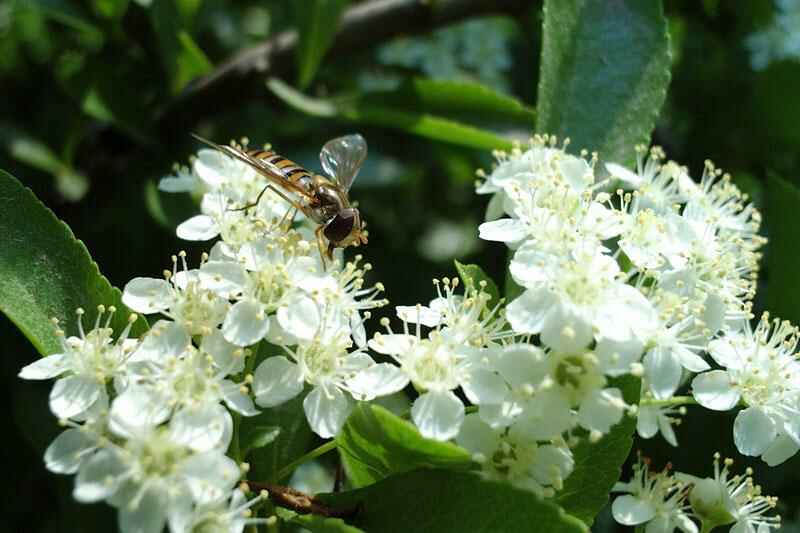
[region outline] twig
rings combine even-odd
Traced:
[[[479,15],[496,14],[517,15],[538,2],[530,0],[372,0],[354,5],[345,12],[329,53],[335,55],[364,50],[399,35],[424,33],[441,26]],[[280,33],[261,43],[238,52],[220,64],[209,74],[192,82],[168,109],[162,112],[159,121],[165,128],[178,122],[184,128],[199,118],[218,111],[227,104],[237,105],[254,94],[263,94],[263,80],[268,76],[284,76],[294,70],[294,55],[298,41],[298,33],[292,29]]]
[[[266,490],[269,495],[269,499],[276,505],[290,509],[299,514],[313,514],[333,518],[349,518],[353,516],[357,513],[359,507],[335,508],[321,502],[315,497],[286,486],[263,482],[247,481],[247,485],[252,489],[257,490]]]

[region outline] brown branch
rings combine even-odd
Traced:
[[[353,5],[344,14],[328,55],[335,56],[368,49],[395,36],[424,33],[441,26],[476,16],[492,14],[520,15],[526,8],[538,3],[531,0],[373,0]],[[226,105],[236,105],[254,96],[264,94],[263,80],[270,76],[284,77],[294,71],[294,55],[298,42],[298,32],[290,30],[280,33],[261,43],[238,52],[220,64],[209,74],[192,82],[168,109],[161,114],[160,123],[168,129],[177,122],[182,130],[198,119],[218,111]]]
[[[247,485],[252,489],[257,490],[267,490],[269,498],[274,504],[291,510],[299,514],[313,514],[331,518],[349,518],[354,516],[359,509],[356,507],[350,507],[342,509],[332,507],[322,503],[316,498],[290,487],[264,482],[246,481]]]

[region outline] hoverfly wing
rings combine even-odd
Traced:
[[[216,149],[222,153],[230,157],[241,161],[272,182],[288,191],[296,193],[304,196],[308,196],[307,191],[286,178],[280,168],[266,160],[254,157],[243,151],[234,147],[225,145],[220,145],[193,133],[192,136],[196,139]]]
[[[367,155],[367,145],[365,139],[359,134],[351,134],[328,141],[323,147],[320,154],[321,163],[326,174],[336,181],[345,193],[349,190]]]

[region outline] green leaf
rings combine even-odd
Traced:
[[[495,133],[481,129],[418,109],[404,110],[378,103],[366,97],[351,97],[332,99],[314,99],[300,93],[280,80],[273,78],[267,82],[268,88],[277,96],[296,109],[310,115],[329,118],[335,117],[359,123],[389,127],[422,137],[483,150],[503,149],[507,150],[513,148],[513,142]]]
[[[277,479],[276,477],[281,468],[289,464],[300,457],[310,449],[316,439],[307,423],[302,404],[306,394],[304,393],[277,407],[265,409],[258,415],[241,419],[241,431],[243,435],[249,434],[253,427],[262,427],[269,426],[279,428],[280,432],[272,443],[260,448],[252,449],[246,458],[251,465],[251,469],[248,475],[250,479],[278,483],[285,483],[288,479]]]
[[[296,54],[298,73],[298,85],[303,88],[307,87],[313,79],[323,58],[331,45],[338,27],[341,15],[349,3],[349,0],[306,0],[302,5],[299,15],[299,40]]]
[[[470,469],[472,465],[470,454],[465,450],[453,444],[424,438],[412,424],[398,417],[380,406],[360,403],[350,416],[336,439],[337,446],[350,481],[357,487],[365,486],[395,474],[421,468]]]
[[[321,496],[326,503],[344,509],[349,507],[358,510],[349,522],[366,531],[379,531],[383,533],[432,533],[451,532],[466,533],[540,531],[550,533],[579,533],[588,531],[587,527],[578,519],[567,514],[553,502],[540,499],[531,492],[516,488],[508,484],[486,481],[473,474],[438,470],[420,470],[392,476],[366,488],[348,492]]]
[[[154,0],[150,10],[150,17],[157,39],[165,71],[169,78],[171,91],[175,94],[182,90],[190,81],[209,72],[212,68],[212,64],[190,35],[188,28],[197,6],[190,5],[186,6],[176,0]]]
[[[78,333],[75,324],[75,308],[82,307],[87,311],[86,322],[93,323],[96,305],[101,304],[118,308],[111,325],[119,333],[127,323],[129,312],[121,302],[121,293],[102,276],[83,243],[77,240],[66,224],[62,222],[34,196],[32,192],[6,172],[0,171],[0,233],[0,243],[0,310],[23,332],[40,354],[47,355],[61,350],[61,345],[50,319],[56,317],[63,320],[62,327],[70,334]],[[134,335],[142,332],[147,326],[141,317],[134,326]]]
[[[305,529],[314,533],[363,533],[363,530],[348,524],[341,518],[327,518],[323,516],[308,514],[303,515],[281,508],[277,508],[276,511],[279,516],[288,522],[298,525]]]
[[[574,450],[575,467],[571,475],[565,480],[563,489],[557,493],[555,500],[567,513],[584,521],[587,525],[591,526],[595,517],[608,501],[611,488],[619,480],[621,468],[631,449],[636,423],[634,418],[625,416],[621,422],[612,428],[610,432],[595,444],[584,438]],[[638,403],[640,388],[640,380],[631,376],[624,377],[611,380],[610,385],[620,389],[626,402],[633,404]]]
[[[258,425],[247,427],[240,438],[241,456],[246,457],[251,450],[262,448],[273,442],[281,434],[281,428],[277,426],[267,426]]]
[[[372,103],[381,103],[387,107],[403,108],[408,110],[421,109],[450,117],[472,115],[473,118],[488,117],[496,121],[503,120],[520,123],[529,129],[533,127],[536,117],[535,111],[518,100],[479,83],[462,81],[439,80],[423,78],[416,78],[406,81],[395,90],[370,92],[365,95],[365,100]]]
[[[50,148],[40,141],[14,130],[4,128],[0,125],[0,140],[6,147],[10,155],[15,159],[41,171],[48,173],[54,177],[57,190],[68,201],[77,201],[83,198],[88,190],[89,183],[86,177],[75,170],[66,162],[61,160]]]
[[[129,4],[129,0],[95,0],[93,1],[95,11],[106,18],[115,19],[121,18],[127,10]]]
[[[494,281],[482,270],[480,266],[473,264],[465,265],[456,260],[454,262],[459,276],[466,287],[471,288],[479,288],[482,281],[487,284],[481,289],[492,297],[487,303],[488,308],[491,309],[498,303],[500,297],[498,288]]]
[[[64,0],[35,0],[24,3],[26,7],[38,10],[41,14],[50,19],[58,22],[82,34],[85,44],[93,49],[98,49],[102,46],[104,39],[103,32],[97,26],[90,22],[85,14],[74,7],[71,3]]]
[[[670,58],[667,25],[661,1],[622,0],[611,2],[604,0],[546,0],[544,4],[543,44],[537,107],[537,131],[570,138],[572,149],[597,151],[602,159],[623,163],[633,160],[635,144],[647,143],[665,96],[670,79]]]
[[[794,185],[771,173],[765,193],[765,220],[769,238],[767,254],[768,287],[767,294],[767,306],[775,315],[796,323],[800,322],[800,278],[797,274],[797,266],[800,262],[800,220],[796,215],[800,206],[800,190]]]

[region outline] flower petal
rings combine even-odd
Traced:
[[[306,295],[297,293],[277,309],[277,318],[279,323],[282,328],[295,337],[302,340],[312,340],[319,332],[321,324],[321,315],[319,305],[310,297]]]
[[[212,357],[216,366],[221,370],[224,375],[229,375],[241,372],[244,368],[245,363],[242,350],[235,345],[225,340],[223,334],[218,330],[214,330],[209,334],[204,336],[201,345],[201,350]]]
[[[769,466],[773,467],[781,464],[796,454],[800,450],[800,446],[793,440],[785,435],[779,435],[773,442],[764,452],[761,457]]]
[[[547,314],[543,323],[541,333],[542,342],[559,351],[576,353],[589,345],[593,338],[592,324],[584,315],[579,308],[569,305],[561,305],[555,304]]]
[[[184,353],[191,344],[191,340],[185,329],[178,323],[167,321],[159,321],[149,331],[140,345],[130,356],[129,362],[146,362],[160,364],[168,357],[176,357]]]
[[[586,397],[583,400],[578,411],[578,419],[581,425],[587,429],[599,431],[604,434],[609,432],[612,426],[618,423],[621,419],[624,413],[625,407],[625,403],[619,390],[614,388],[599,390],[595,390]]]
[[[116,397],[112,403],[109,415],[109,427],[117,435],[128,438],[138,435],[142,431],[156,426],[167,420],[171,412],[171,408],[164,394],[154,389],[143,386],[134,385],[127,388],[123,393]]]
[[[634,526],[651,520],[655,515],[656,511],[652,503],[648,500],[639,499],[631,495],[623,495],[615,499],[612,505],[612,514],[617,522],[624,525]]]
[[[402,369],[394,365],[387,363],[382,363],[373,365],[363,370],[347,381],[347,387],[356,399],[364,401],[369,401],[377,397],[384,396],[400,391],[409,383],[409,379]]]
[[[176,232],[177,236],[182,239],[192,241],[204,241],[212,239],[219,234],[219,228],[214,219],[206,215],[196,215],[178,225]]]
[[[418,324],[428,327],[435,327],[441,323],[442,317],[441,313],[426,306],[419,305],[415,306],[396,306],[396,315],[402,320],[409,323]]]
[[[353,407],[353,401],[339,389],[332,386],[326,391],[319,386],[313,389],[303,401],[304,410],[311,429],[322,438],[330,438],[336,436],[343,426]]]
[[[185,479],[195,501],[200,504],[213,502],[219,500],[228,494],[240,477],[240,470],[234,461],[219,451],[210,451],[191,456],[181,464],[180,473]]]
[[[506,316],[508,320],[515,332],[527,334],[535,334],[541,332],[547,316],[551,311],[555,303],[555,297],[549,290],[543,289],[527,290],[521,295],[510,303],[506,309]]]
[[[387,355],[402,355],[408,353],[417,341],[416,337],[412,335],[400,334],[376,334],[375,337],[368,342],[368,346],[373,350],[379,353]]]
[[[304,380],[300,367],[283,356],[275,356],[267,359],[260,364],[255,372],[253,386],[253,390],[257,404],[262,407],[273,407],[281,404],[295,397],[303,390]]]
[[[235,345],[244,347],[254,344],[262,339],[269,329],[269,319],[263,305],[257,301],[248,299],[237,302],[229,311],[222,325],[222,332],[225,339]]]
[[[242,391],[242,385],[227,380],[222,381],[222,392],[224,401],[227,407],[233,411],[245,416],[253,416],[260,413],[255,407],[252,400],[249,395]]]
[[[122,505],[118,511],[118,521],[120,533],[161,533],[165,527],[167,511],[171,506],[166,503],[169,499],[165,490],[159,487],[146,488],[134,505]]]
[[[59,434],[56,438],[47,448],[44,458],[46,466],[51,472],[66,474],[73,474],[78,471],[79,466],[84,459],[88,457],[87,452],[95,448],[97,444],[96,440],[90,436],[87,432],[80,429],[69,429]]]
[[[458,434],[455,443],[473,453],[480,453],[487,457],[491,456],[496,450],[500,441],[501,432],[492,428],[479,417],[478,413],[473,413],[466,416]]]
[[[669,349],[659,347],[655,347],[646,353],[643,360],[643,363],[650,389],[657,399],[665,399],[670,398],[679,386],[683,370],[679,360],[673,354]]]
[[[124,465],[112,451],[104,449],[94,454],[81,464],[75,480],[75,485],[72,496],[81,503],[89,503],[103,500],[114,494],[117,490],[121,481],[121,475],[126,472]]]
[[[462,388],[465,394],[471,403],[478,405],[491,404],[501,404],[510,390],[504,378],[495,372],[485,369],[478,369],[471,371],[469,381],[462,383]]]
[[[230,443],[225,441],[227,425],[232,425],[231,416],[224,407],[218,404],[209,404],[182,409],[173,415],[169,423],[170,434],[174,440],[197,452],[204,452],[216,449],[225,451]]]
[[[772,419],[761,409],[757,407],[750,407],[738,413],[734,423],[734,440],[737,448],[742,455],[759,456],[766,451],[776,438],[776,426]]]
[[[637,414],[637,432],[642,438],[649,439],[656,435],[658,431],[658,419],[659,411],[657,407],[641,406],[640,404]]]
[[[510,243],[519,242],[526,238],[528,234],[528,229],[524,222],[518,219],[507,218],[496,220],[479,224],[479,238],[490,241],[496,241]]]
[[[92,379],[82,376],[74,375],[57,380],[50,393],[49,402],[51,411],[59,418],[66,419],[77,416],[89,409],[98,399],[103,391],[103,385]]]
[[[734,387],[729,376],[725,371],[719,370],[713,370],[699,375],[694,378],[692,382],[692,390],[694,398],[703,406],[709,409],[723,411],[732,409],[738,402],[740,398],[740,393],[738,389]]]
[[[423,436],[436,440],[445,441],[454,438],[458,433],[465,416],[464,406],[457,396],[450,391],[430,391],[421,395],[415,400],[411,412],[413,421]]]
[[[250,284],[250,278],[246,270],[241,264],[231,261],[220,260],[222,261],[207,261],[199,270],[198,277],[202,287],[208,289],[224,298],[233,298],[241,294],[246,291]]]
[[[19,373],[18,377],[29,380],[40,380],[53,378],[60,375],[69,369],[70,357],[66,354],[53,354],[39,359],[22,368]]]
[[[137,277],[128,282],[124,288],[122,298],[123,303],[131,309],[139,313],[150,314],[162,311],[167,309],[173,304],[173,289],[171,284],[167,281],[163,279],[159,279],[142,277]]]

